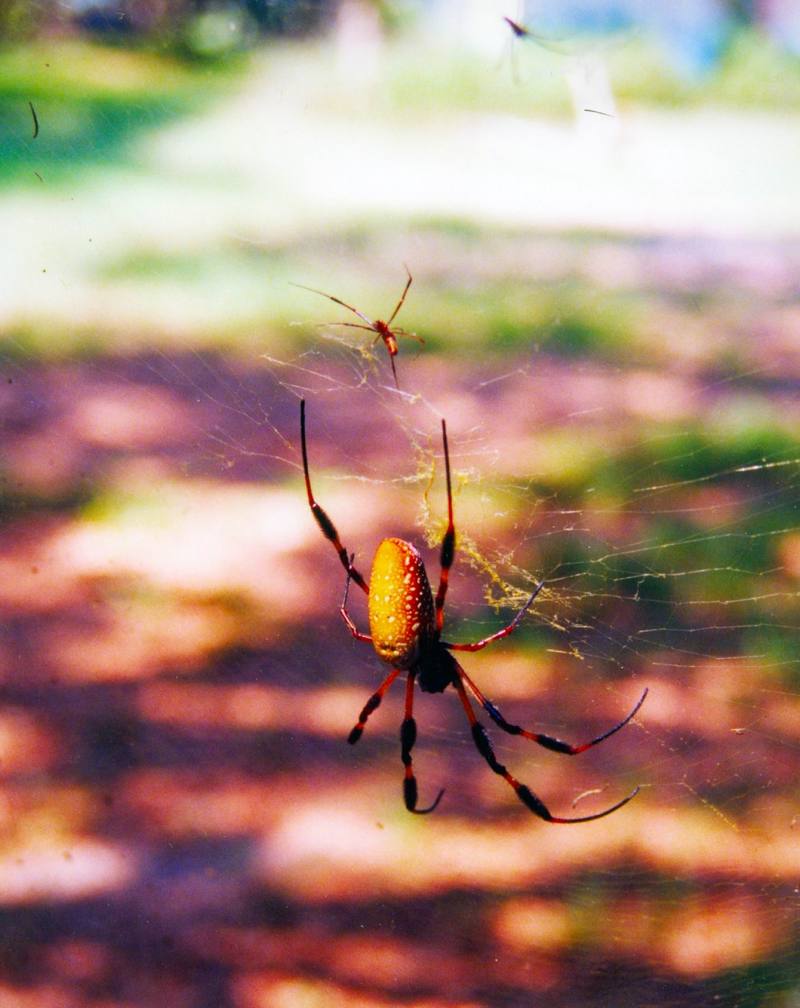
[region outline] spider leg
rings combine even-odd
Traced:
[[[372,637],[359,631],[354,624],[347,611],[347,603],[349,591],[349,586],[352,579],[350,569],[348,569],[344,594],[340,609],[340,613],[355,640],[372,643]],[[354,554],[350,554],[350,564],[352,570],[352,562],[354,558]]]
[[[543,802],[525,785],[519,782],[496,757],[485,729],[478,721],[463,685],[464,672],[459,666],[454,684],[470,724],[473,740],[479,752],[494,772],[505,779],[515,792],[520,801],[533,813],[548,822],[560,824],[586,822],[601,818],[610,814],[628,803],[640,790],[638,786],[628,795],[615,804],[601,812],[582,817],[566,818],[553,816]]]
[[[544,586],[545,581],[541,580],[537,585],[525,604],[517,613],[513,619],[507,626],[491,635],[475,643],[465,643],[461,644],[442,642],[442,646],[449,650],[474,652],[480,650],[494,641],[505,637],[512,633],[517,627],[537,596]]]
[[[389,351],[389,357],[395,385],[397,389],[399,389],[399,385],[394,358],[397,352],[395,349],[394,354],[387,344],[387,348]]]
[[[370,347],[375,346],[379,340],[383,340],[386,346],[389,357],[395,385],[399,390],[398,378],[394,361],[394,357],[397,353],[396,344],[394,348],[385,334],[379,330],[376,330],[376,334],[370,342]]]
[[[503,20],[508,24],[514,34],[518,38],[528,36],[530,33],[528,29],[514,21],[509,17],[503,16]]]
[[[407,266],[405,266],[407,277],[408,278],[401,296],[392,314],[387,321],[387,325],[390,325],[398,313],[403,304],[413,279]]]
[[[426,808],[420,809],[416,808],[418,797],[417,782],[413,772],[411,752],[417,737],[416,721],[413,717],[413,695],[415,672],[410,670],[407,677],[405,704],[405,715],[401,727],[401,756],[405,769],[405,774],[403,784],[404,799],[407,810],[416,814],[427,814],[435,810],[445,790],[441,789],[432,804]]]
[[[340,327],[347,327],[370,331],[374,331],[374,327],[355,323],[339,322],[327,322],[318,324],[317,327],[331,327],[335,326]]]
[[[649,692],[647,687],[634,707],[626,717],[604,733],[584,744],[574,745],[544,734],[529,731],[506,721],[496,706],[484,696],[477,686],[462,669],[460,674],[470,690],[486,712],[501,729],[512,735],[519,735],[531,740],[545,748],[557,752],[570,755],[576,755],[583,752],[607,739],[629,723],[639,710]]]
[[[417,340],[421,346],[425,344],[424,338],[415,333],[405,330],[401,328],[394,328],[393,331],[394,334]]]
[[[316,293],[327,298],[352,312],[357,316],[371,328],[373,328],[373,324],[371,320],[356,308],[344,302],[340,299],[323,291],[300,284],[292,283],[291,285],[308,291]]]
[[[400,669],[394,669],[385,679],[378,688],[369,698],[360,713],[358,721],[349,734],[348,739],[349,744],[354,744],[360,739],[367,721],[369,717],[380,704],[385,694],[400,673]]]
[[[325,511],[315,500],[312,491],[309,473],[305,423],[305,400],[301,400],[300,407],[301,431],[301,447],[305,481],[309,506],[316,521],[325,537],[332,543],[338,554],[341,562],[347,572],[349,577],[359,585],[367,595],[369,591],[367,583],[357,569],[352,566],[352,560],[339,538],[338,532]]]
[[[448,524],[441,546],[440,561],[440,578],[435,600],[436,628],[438,633],[442,631],[444,618],[444,605],[449,579],[449,572],[455,557],[455,532],[453,514],[451,477],[447,436],[445,419],[442,419],[442,431],[444,451],[447,490]]]

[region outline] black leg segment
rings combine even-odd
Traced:
[[[416,721],[413,717],[413,690],[415,674],[412,670],[408,675],[406,693],[405,717],[401,725],[400,737],[401,741],[401,757],[405,770],[403,785],[404,802],[408,811],[417,814],[427,814],[434,811],[444,793],[444,789],[441,789],[432,804],[425,809],[417,809],[418,792],[417,783],[413,770],[411,751],[415,743],[417,735]]]

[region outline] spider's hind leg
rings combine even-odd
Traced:
[[[406,691],[405,716],[401,726],[401,756],[405,769],[403,784],[404,801],[408,811],[417,814],[427,814],[435,810],[445,790],[441,789],[433,802],[429,807],[422,809],[416,808],[418,797],[417,781],[413,771],[411,752],[416,740],[417,734],[416,722],[413,716],[413,693],[415,674],[414,670],[408,673]]]
[[[522,736],[549,750],[569,755],[577,755],[604,741],[629,723],[640,709],[649,691],[646,687],[633,709],[622,720],[600,735],[585,743],[573,744],[548,735],[527,730],[506,720],[496,706],[484,696],[482,692],[466,673],[461,669],[460,674],[462,679],[486,712],[499,727],[509,734]]]
[[[581,817],[567,818],[554,816],[538,796],[525,785],[520,783],[496,757],[484,727],[478,722],[462,681],[464,674],[460,669],[460,676],[455,686],[470,724],[473,740],[479,752],[494,772],[505,779],[515,792],[520,801],[532,812],[540,818],[548,822],[562,824],[585,822],[605,817],[628,803],[639,791],[638,785],[632,792],[610,807],[600,812]]]

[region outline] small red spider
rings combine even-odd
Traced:
[[[401,758],[405,768],[403,787],[405,806],[411,813],[424,814],[434,811],[444,793],[442,789],[428,808],[417,808],[418,794],[411,753],[418,733],[413,715],[414,682],[418,679],[422,692],[439,693],[451,686],[456,690],[467,717],[475,745],[492,770],[506,780],[523,804],[538,817],[553,823],[575,823],[596,820],[621,808],[638,793],[639,787],[605,811],[572,819],[553,816],[543,802],[525,785],[520,783],[497,759],[485,729],[475,715],[467,689],[495,723],[510,735],[521,735],[554,752],[576,755],[598,744],[624,727],[636,715],[648,693],[646,688],[631,712],[619,723],[587,743],[576,745],[508,723],[494,704],[489,701],[450,653],[454,651],[474,652],[514,632],[545,583],[540,581],[526,602],[508,625],[476,643],[452,643],[441,640],[449,575],[456,551],[448,445],[445,421],[442,425],[447,492],[448,524],[441,546],[439,585],[434,599],[421,556],[413,545],[396,537],[382,540],[375,554],[370,585],[353,565],[354,554],[348,554],[330,518],[313,496],[309,474],[305,422],[305,400],[301,400],[300,409],[302,457],[309,507],[325,538],[333,544],[348,575],[340,613],[354,639],[371,643],[380,659],[391,667],[391,671],[367,701],[349,735],[350,745],[360,739],[367,721],[401,671],[406,673],[405,714],[401,727]],[[360,633],[347,612],[347,599],[351,580],[367,594],[371,635]]]
[[[294,286],[319,294],[349,310],[362,320],[363,324],[341,322],[327,323],[331,325],[367,330],[375,333],[374,344],[379,338],[383,340],[388,352],[395,384],[399,388],[394,358],[398,352],[397,336],[404,336],[415,339],[423,345],[424,339],[416,334],[397,327],[392,328],[391,324],[401,309],[413,279],[406,266],[407,280],[401,296],[391,315],[387,321],[379,320],[373,321],[359,310],[336,297],[319,290],[295,283]]]

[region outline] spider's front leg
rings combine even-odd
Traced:
[[[470,724],[473,740],[479,752],[493,772],[504,778],[513,789],[521,802],[532,812],[545,821],[558,824],[565,824],[586,822],[605,817],[628,803],[640,791],[638,786],[628,795],[607,809],[587,816],[571,818],[557,817],[552,814],[541,799],[526,786],[518,781],[496,757],[485,729],[477,720],[462,681],[463,671],[459,667],[457,680],[454,684]]]
[[[305,420],[305,400],[301,398],[300,407],[301,439],[301,451],[308,502],[312,514],[325,538],[332,543],[349,577],[356,582],[367,595],[369,588],[363,576],[352,565],[351,559],[340,540],[338,532],[333,523],[325,511],[315,500],[312,489],[309,472]]]
[[[536,586],[524,605],[516,614],[510,623],[500,630],[474,643],[454,643],[442,641],[442,645],[449,650],[471,652],[479,651],[494,641],[502,639],[515,631],[546,583],[542,580]]]
[[[394,669],[386,678],[368,700],[360,713],[358,721],[349,734],[348,739],[349,744],[355,744],[360,738],[362,734],[369,716],[375,711],[380,704],[385,694],[400,673],[400,669]]]
[[[452,486],[446,425],[446,421],[442,419],[442,432],[445,466],[448,518],[448,523],[442,542],[440,550],[440,578],[435,600],[436,628],[439,635],[443,629],[444,613],[444,607],[449,581],[449,575],[455,556],[455,531],[452,496]]]

